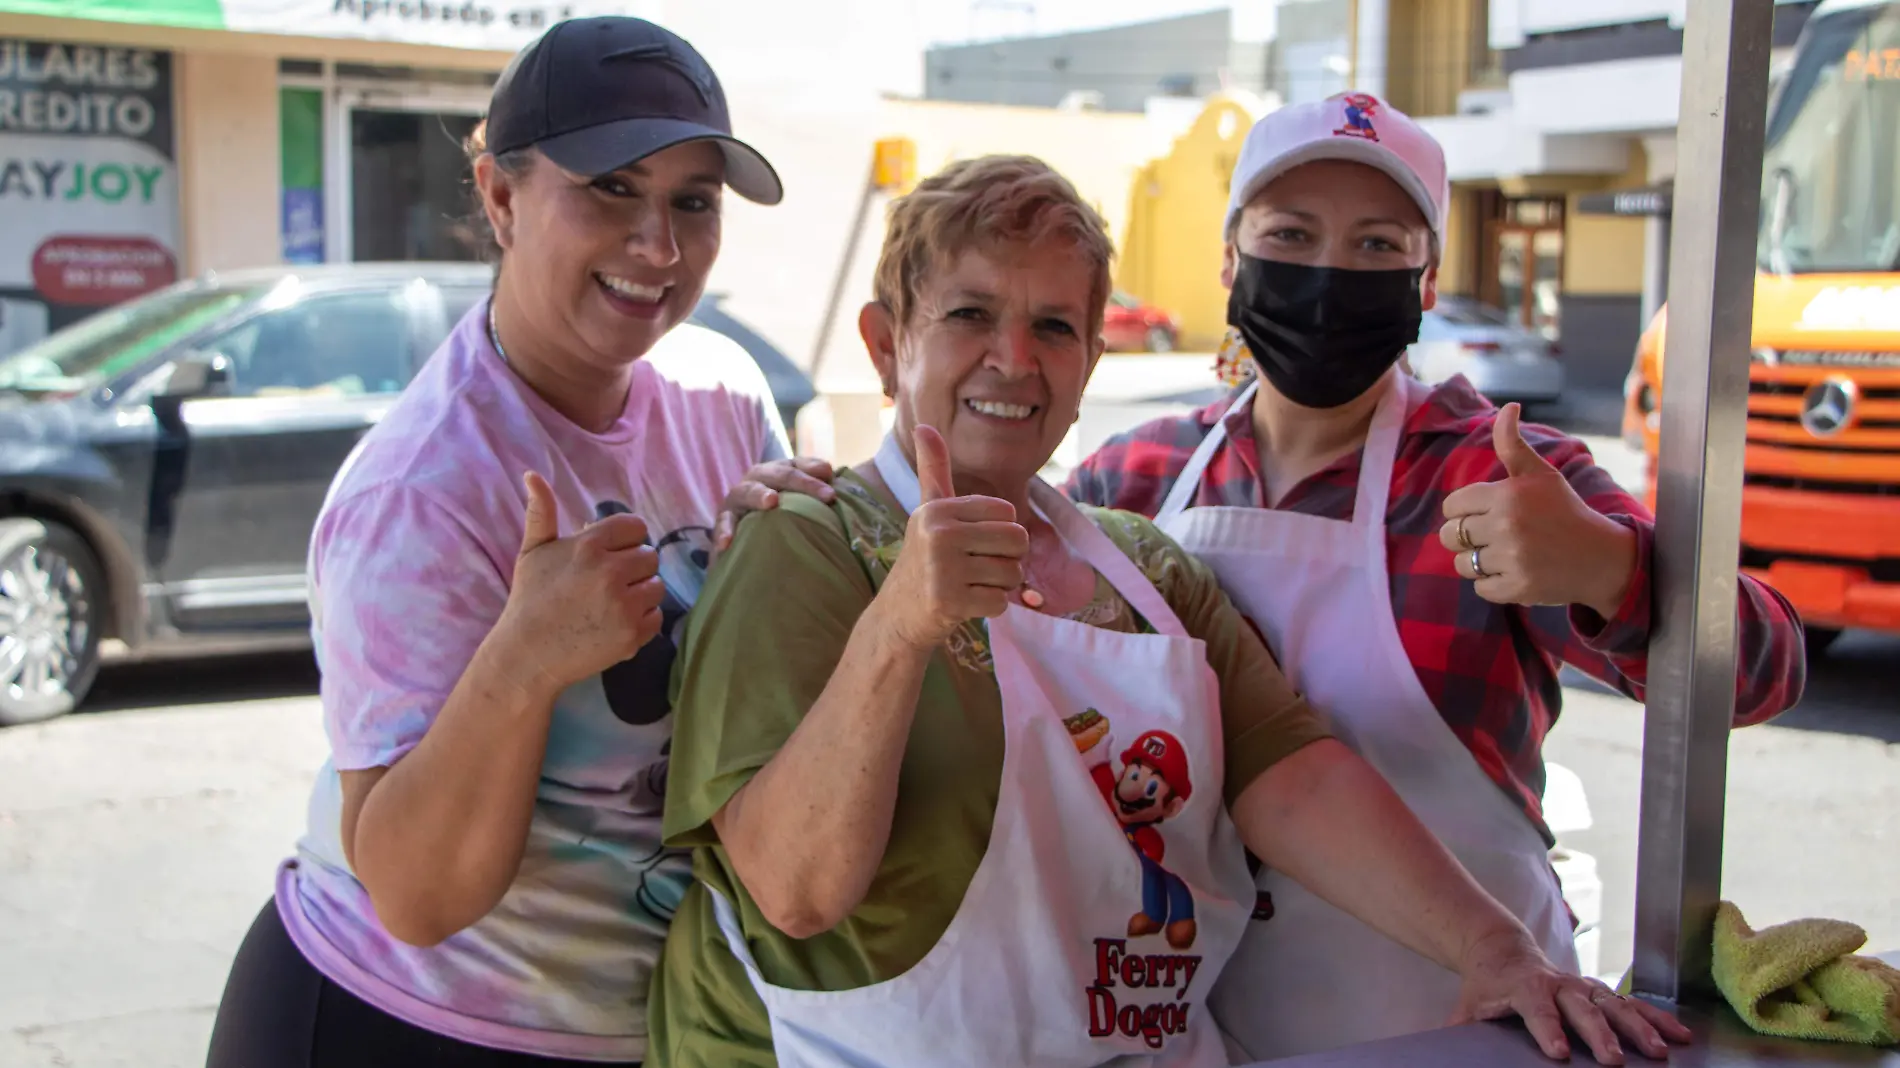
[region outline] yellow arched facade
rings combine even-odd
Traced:
[[[1168,154],[1147,164],[1137,174],[1131,188],[1127,230],[1123,240],[1118,285],[1124,291],[1175,315],[1180,328],[1180,348],[1211,352],[1226,332],[1226,292],[1219,283],[1222,244],[1221,224],[1227,204],[1232,169],[1247,132],[1263,113],[1263,104],[1246,94],[1216,93],[1189,130],[1177,139]]]

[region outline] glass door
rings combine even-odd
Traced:
[[[475,116],[451,113],[357,108],[350,114],[351,190],[351,258],[356,261],[477,260],[481,251],[471,238],[467,222],[474,209],[467,180],[467,164],[462,144],[478,122]]]
[[[1480,296],[1483,301],[1501,310],[1511,323],[1553,341],[1559,340],[1564,252],[1563,201],[1555,199],[1499,200],[1492,203],[1499,216],[1489,224],[1489,247],[1481,261]]]
[[[1558,339],[1564,242],[1562,230],[1542,229],[1530,232],[1531,281],[1526,303],[1526,322],[1530,329],[1553,342]]]
[[[462,144],[476,125],[487,99],[450,88],[419,85],[409,92],[380,89],[345,90],[333,115],[331,144],[336,145],[327,199],[329,246],[324,257],[332,262],[469,261],[480,259],[482,249],[470,224],[477,210]]]
[[[1528,278],[1529,243],[1530,232],[1522,229],[1500,229],[1496,236],[1496,277],[1499,306],[1516,325],[1526,325],[1526,308],[1529,291]]]

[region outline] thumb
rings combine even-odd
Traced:
[[[919,424],[913,434],[916,469],[921,491],[921,503],[954,497],[951,462],[946,443],[938,431],[931,426]]]
[[[1509,477],[1521,477],[1552,469],[1550,464],[1524,439],[1520,426],[1521,407],[1515,401],[1504,407],[1494,422],[1493,434],[1495,450]]]
[[[523,481],[528,493],[522,543],[520,553],[524,554],[559,537],[558,516],[552,490],[548,483],[537,473],[530,471],[524,474]]]

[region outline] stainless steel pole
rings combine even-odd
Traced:
[[[1633,985],[1636,992],[1673,1001],[1707,985],[1712,915],[1720,893],[1728,736],[1734,708],[1736,583],[1759,202],[1774,0],[1689,0],[1685,33],[1671,260],[1657,498],[1658,517],[1642,787]]]

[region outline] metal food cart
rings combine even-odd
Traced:
[[[1728,741],[1734,708],[1736,572],[1761,180],[1774,0],[1688,0],[1669,282],[1669,316],[1657,492],[1656,593],[1644,740],[1632,984],[1637,995],[1673,1007],[1696,1034],[1695,1044],[1674,1050],[1669,1063],[1694,1068],[1842,1065],[1900,1068],[1900,1052],[1763,1037],[1744,1026],[1713,989],[1709,960],[1714,912],[1720,896]],[[1534,1068],[1548,1063],[1521,1025],[1479,1024],[1274,1062],[1275,1068],[1316,1068],[1400,1064],[1425,1068],[1478,1065]],[[1580,1044],[1572,1063],[1594,1063]],[[1899,951],[1884,958],[1900,966]]]

